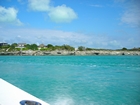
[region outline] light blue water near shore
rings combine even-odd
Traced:
[[[140,56],[0,56],[0,78],[4,79],[9,82],[26,91],[47,102],[51,105],[140,105]]]

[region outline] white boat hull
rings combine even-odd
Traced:
[[[11,84],[0,78],[0,105],[20,105],[20,101],[25,100],[30,100],[38,102],[42,104],[43,105],[49,105],[49,104],[34,96],[26,92]]]

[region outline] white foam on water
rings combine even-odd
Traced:
[[[55,101],[54,99],[53,102],[50,102],[50,105],[100,105],[100,104],[94,101],[90,102],[85,102],[84,100],[80,100],[78,101],[77,99],[77,101],[71,98],[72,97],[62,96],[58,96]]]
[[[56,100],[55,99],[53,103],[52,101],[52,105],[75,105],[74,100],[73,99],[69,97],[59,96]]]

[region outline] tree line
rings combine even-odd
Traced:
[[[37,44],[25,44],[23,48],[22,47],[23,52],[25,50],[34,50],[47,51],[62,50],[74,51],[75,49],[75,48],[69,45],[61,45],[63,46],[55,45],[55,46],[51,44],[45,45],[44,45],[40,46],[42,45],[38,46]],[[0,46],[1,51],[3,48],[3,50],[14,51],[20,51],[21,50],[20,46],[19,48],[17,43],[14,43],[10,45],[8,44],[9,45]]]
[[[62,46],[58,45],[55,45],[55,46],[51,44],[46,45],[42,45],[44,44],[38,46],[37,44],[25,44],[23,48],[22,47],[23,52],[25,50],[33,50],[48,51],[63,50],[71,51],[75,51],[75,48],[69,45],[60,45]],[[19,48],[17,43],[15,43],[11,44],[12,45],[8,44],[3,46],[0,46],[0,51],[19,51],[22,49],[20,48]],[[110,49],[99,49],[91,48],[87,48],[83,46],[80,46],[76,49],[79,51],[84,51],[99,50],[112,50]],[[138,48],[136,48],[128,49],[124,47],[125,48],[120,49],[116,49],[116,50],[121,51],[140,51],[140,47]]]

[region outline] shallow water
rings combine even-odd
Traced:
[[[140,103],[140,56],[0,56],[0,78],[4,79],[9,82],[37,97],[47,102],[51,105],[139,105]]]

